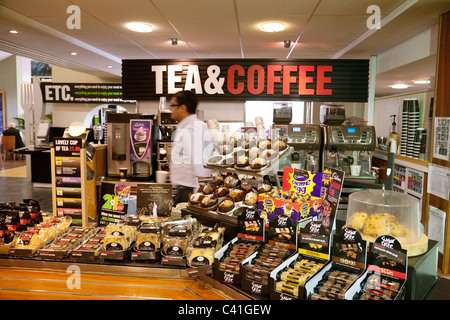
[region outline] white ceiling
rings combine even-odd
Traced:
[[[301,59],[306,58],[367,58],[381,53],[410,38],[438,24],[440,14],[450,10],[450,0],[0,0],[0,50],[44,62],[92,74],[120,82],[122,59],[168,59],[197,58],[201,59],[228,58],[236,59],[247,58]],[[408,66],[408,77],[421,78],[434,75],[434,61],[426,59]],[[377,5],[381,10],[381,18],[393,19],[374,32],[369,32],[366,23],[370,15],[366,11],[370,5]],[[71,5],[77,5],[81,10],[81,29],[68,29],[66,22],[71,15],[66,9]],[[143,34],[132,32],[125,28],[124,24],[131,21],[149,22],[154,28],[154,32]],[[286,29],[278,33],[263,33],[258,28],[258,24],[269,21],[280,21],[286,25]],[[392,94],[392,89],[385,88],[387,83],[400,75],[394,71],[380,76],[381,80],[376,89],[377,95]],[[283,47],[282,40],[298,40],[297,45],[288,49]],[[170,38],[178,38],[181,42],[176,46],[170,45]],[[18,34],[9,33],[10,28],[18,30]],[[69,54],[73,51],[78,52],[77,57]]]

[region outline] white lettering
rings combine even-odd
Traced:
[[[69,30],[76,29],[81,29],[81,11],[79,6],[75,5],[71,5],[67,7],[66,13],[71,14],[72,12],[72,15],[68,17],[67,22],[66,20],[66,25]]]
[[[152,72],[155,72],[155,88],[156,94],[163,94],[163,71],[164,73],[167,69],[168,68],[164,65],[156,65],[152,66]]]
[[[171,65],[169,66],[168,67],[168,94],[173,94],[177,92],[182,90],[182,88],[177,88],[175,84],[181,82],[182,78],[181,76],[176,76],[176,71],[181,72],[183,67],[182,65]]]
[[[189,64],[187,73],[185,86],[184,90],[190,90],[195,89],[196,94],[201,94],[203,93],[201,79],[198,67],[198,65],[190,65]]]
[[[80,268],[75,265],[71,265],[67,268],[66,273],[70,274],[70,275],[66,282],[67,288],[71,290],[76,289],[80,289],[81,287],[81,275]]]
[[[367,28],[370,29],[380,29],[381,27],[380,19],[381,15],[381,11],[379,6],[375,5],[371,5],[367,8],[366,13],[374,13],[367,19],[366,24]]]

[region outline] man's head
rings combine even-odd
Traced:
[[[197,97],[195,93],[191,91],[180,91],[173,95],[170,101],[172,114],[171,117],[178,122],[191,115],[196,113],[197,106],[198,102]]]
[[[11,128],[15,128],[16,126],[17,125],[13,122],[10,122],[8,127]]]

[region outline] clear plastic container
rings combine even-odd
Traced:
[[[345,105],[328,104],[324,104],[320,106],[320,120],[322,124],[333,125],[341,125],[345,120]]]
[[[346,227],[351,227],[359,231],[363,239],[367,241],[374,242],[380,235],[389,235],[394,237],[399,241],[402,246],[406,244],[414,243],[420,240],[420,232],[419,226],[420,222],[419,201],[411,196],[405,195],[397,192],[385,190],[366,190],[350,194],[349,198],[346,222]]]

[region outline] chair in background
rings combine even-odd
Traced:
[[[6,161],[6,157],[10,154],[12,154],[14,161],[16,160],[16,155],[13,151],[15,148],[15,136],[4,136],[3,134],[2,138],[3,150],[3,161]]]

